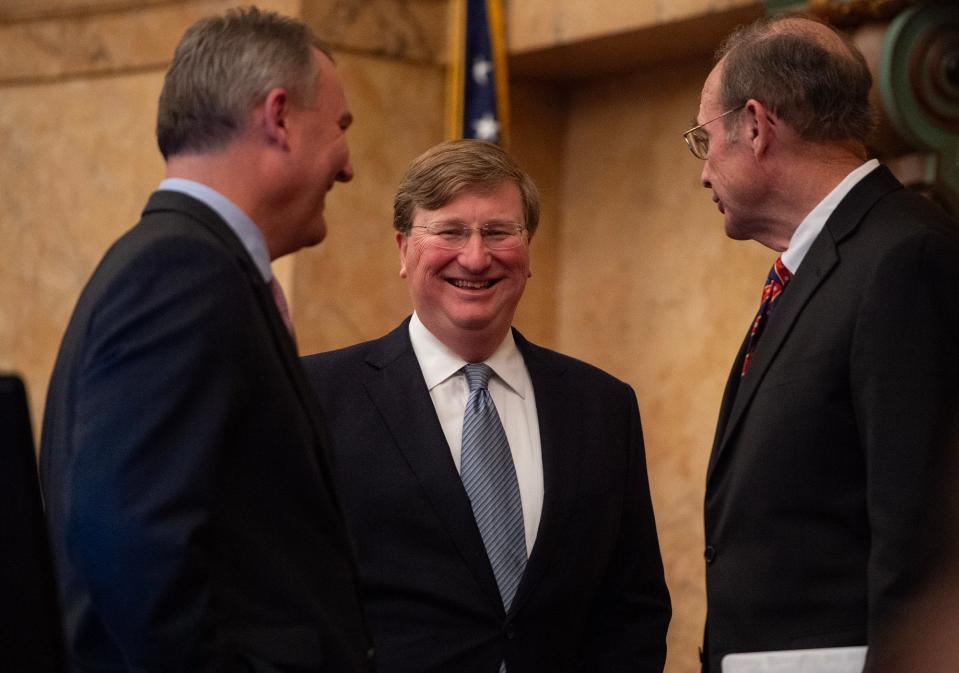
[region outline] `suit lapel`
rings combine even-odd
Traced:
[[[395,330],[379,340],[366,361],[375,371],[364,383],[371,400],[384,419],[393,439],[422,488],[436,515],[440,519],[481,589],[500,612],[503,608],[497,585],[468,498],[457,470],[410,341],[407,320]]]
[[[724,451],[764,377],[806,304],[840,261],[838,244],[854,232],[863,218],[880,197],[902,186],[885,167],[879,167],[860,181],[840,203],[831,215],[806,255],[800,268],[778,301],[775,313],[758,343],[747,375],[737,382],[745,348],[745,342],[741,349],[728,381],[707,474],[707,484],[721,455]]]
[[[333,506],[342,518],[342,512],[335,496],[331,471],[325,449],[330,444],[325,422],[322,418],[319,404],[303,372],[295,345],[280,315],[268,286],[264,281],[248,252],[230,227],[209,207],[190,196],[175,191],[156,191],[149,200],[143,214],[161,211],[175,211],[190,217],[208,230],[234,255],[245,272],[255,299],[257,306],[267,321],[275,348],[280,355],[283,365],[301,403],[301,407],[308,418],[316,438],[314,455]]]
[[[742,343],[733,364],[723,395],[711,453],[707,470],[707,482],[717,460],[721,443],[724,438],[741,380],[740,374],[748,342],[748,333]]]
[[[523,577],[516,593],[511,612],[521,609],[537,585],[545,575],[557,541],[561,537],[573,504],[576,500],[579,481],[575,477],[582,460],[580,435],[583,431],[579,409],[564,377],[565,366],[548,356],[546,352],[528,342],[518,331],[513,330],[514,338],[528,369],[534,390],[540,437],[543,468],[544,498],[542,513],[536,539]]]

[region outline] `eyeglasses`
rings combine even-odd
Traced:
[[[709,136],[702,130],[704,126],[727,116],[744,108],[746,104],[742,104],[727,111],[716,117],[694,127],[684,132],[683,137],[690,151],[697,159],[704,160],[707,158],[709,146]]]
[[[429,237],[430,243],[444,249],[455,250],[463,248],[471,237],[474,230],[479,233],[485,246],[491,250],[503,250],[517,247],[522,244],[525,226],[513,223],[489,223],[476,227],[471,227],[461,223],[453,222],[435,222],[425,225],[412,225],[413,229],[424,229]]]

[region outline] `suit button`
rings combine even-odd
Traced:
[[[505,634],[507,638],[511,640],[515,638],[515,625],[511,622],[507,622],[505,629]]]
[[[704,557],[707,564],[712,564],[716,556],[716,552],[715,548],[711,546],[707,546],[704,551]]]

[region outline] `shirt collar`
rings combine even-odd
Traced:
[[[782,254],[782,262],[794,275],[812,244],[824,227],[826,222],[839,204],[857,184],[871,172],[880,165],[877,159],[871,159],[849,173],[803,220],[797,228],[790,240],[787,250]]]
[[[182,178],[166,178],[159,185],[160,190],[174,191],[186,194],[207,205],[222,218],[239,239],[251,257],[264,282],[269,282],[273,275],[267,246],[261,231],[249,216],[231,201],[215,190],[208,186],[195,181]]]
[[[422,370],[428,389],[432,389],[456,374],[468,363],[444,344],[424,326],[415,311],[409,323],[409,332],[414,352]],[[524,400],[526,396],[525,362],[517,347],[510,329],[503,341],[496,350],[485,362],[504,383]]]

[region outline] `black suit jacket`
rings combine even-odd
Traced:
[[[955,386],[959,348],[959,248],[953,222],[922,197],[905,189],[881,166],[856,185],[834,211],[783,294],[755,352],[747,375],[739,380],[743,349],[734,363],[723,400],[707,477],[705,512],[707,595],[707,671],[719,671],[722,655],[732,652],[871,644],[877,626],[894,619],[926,571],[931,507],[950,427],[957,414]]]
[[[161,191],[152,194],[139,223],[109,250],[82,293],[64,338],[49,388],[42,440],[42,475],[70,652],[75,671],[366,671],[368,644],[356,589],[355,569],[324,453],[327,430],[269,290],[239,240],[212,210],[184,194]]]
[[[367,614],[374,635],[380,673],[496,673],[503,659],[510,673],[582,671],[662,671],[665,654],[665,635],[670,613],[648,487],[641,428],[635,396],[629,386],[584,363],[535,346],[513,332],[533,383],[541,438],[545,495],[538,535],[509,614],[505,614],[485,549],[409,338],[407,321],[383,338],[346,349],[304,358],[305,368],[332,422],[334,470],[347,521],[357,548]]]

